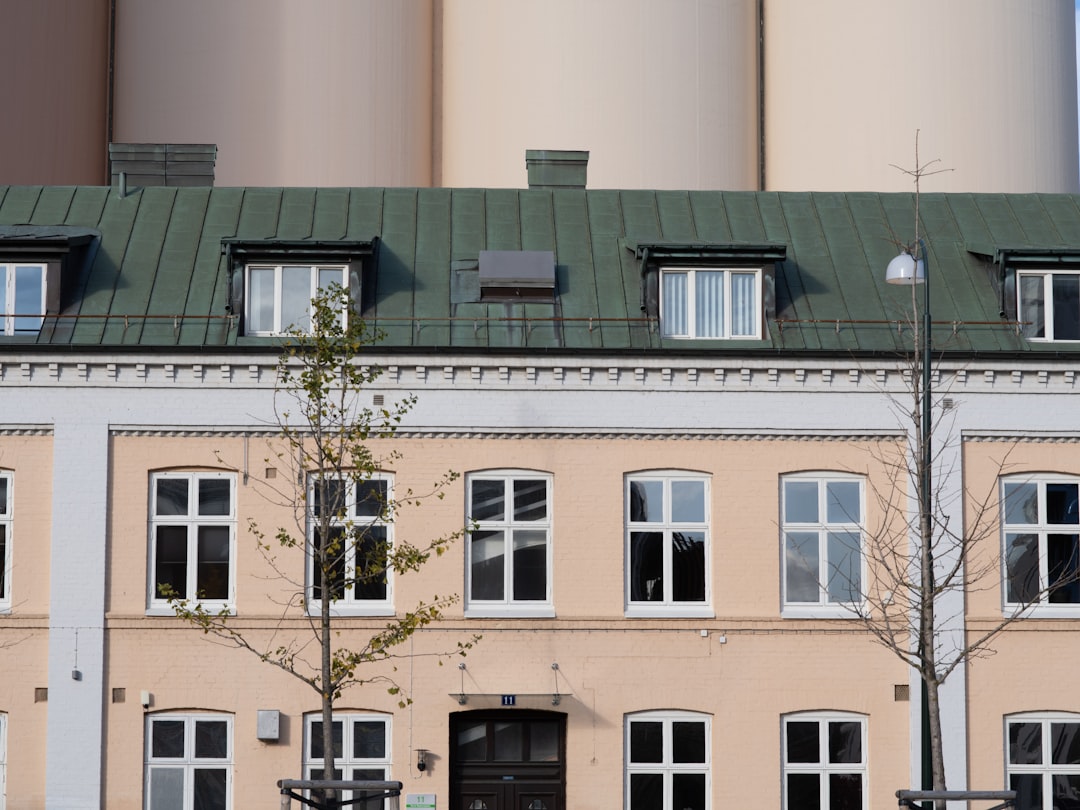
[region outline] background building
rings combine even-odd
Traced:
[[[936,191],[1075,192],[1079,189],[1074,9],[1066,0],[910,0],[869,4],[858,0],[595,0],[423,0],[390,4],[369,0],[290,1],[138,0],[6,0],[0,6],[10,32],[9,63],[0,87],[21,123],[0,133],[0,182],[64,184],[108,182],[107,143],[217,143],[219,185],[521,187],[525,149],[590,150],[589,185],[594,188],[777,190],[909,190],[910,180],[889,164],[910,165],[917,128],[925,159],[940,158],[950,172],[934,179]]]

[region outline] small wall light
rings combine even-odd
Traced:
[[[418,771],[423,772],[425,771],[427,766],[426,761],[428,750],[420,748],[422,749],[416,749],[417,758],[416,765]]]

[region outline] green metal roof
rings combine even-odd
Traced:
[[[376,260],[363,314],[384,330],[388,346],[470,351],[497,348],[554,351],[890,352],[904,349],[911,339],[900,326],[910,318],[911,291],[884,284],[884,267],[915,232],[912,194],[533,189],[349,188],[141,188],[120,197],[115,187],[0,187],[0,262],[6,244],[64,234],[101,234],[84,247],[85,262],[63,293],[61,315],[28,342],[68,346],[267,346],[269,339],[243,338],[228,311],[227,264],[222,243],[282,242],[292,246],[372,242]],[[936,346],[961,352],[1080,351],[1080,344],[1027,343],[1001,314],[1001,261],[1014,257],[1052,263],[1080,255],[1080,195],[923,194],[920,201],[919,233],[928,247]],[[752,257],[775,263],[775,312],[764,341],[664,340],[642,311],[642,246],[666,246],[667,256],[722,260]],[[460,293],[470,287],[460,279],[483,250],[539,250],[555,254],[557,294],[552,302],[478,302]],[[27,339],[0,337],[0,349],[27,346]]]

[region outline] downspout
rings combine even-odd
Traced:
[[[111,168],[108,147],[113,141],[114,129],[113,125],[114,115],[115,90],[116,22],[116,0],[109,0],[107,43],[107,71],[105,123],[106,147],[106,183],[111,182]]]
[[[758,126],[758,191],[765,191],[766,187],[765,116],[765,25],[764,8],[765,0],[757,0],[757,18],[758,30],[757,53],[757,86]]]

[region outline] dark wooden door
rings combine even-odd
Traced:
[[[565,715],[553,712],[528,712],[508,710],[463,712],[451,716],[452,810],[565,810]]]

